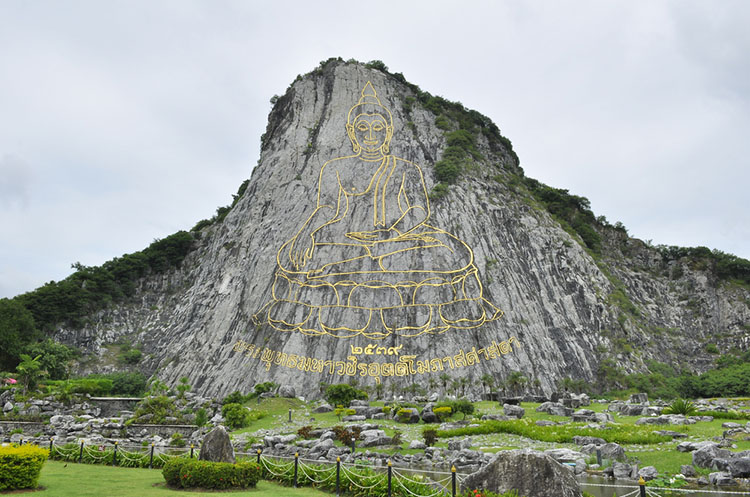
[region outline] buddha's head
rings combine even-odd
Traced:
[[[361,97],[358,104],[352,107],[349,112],[346,125],[347,133],[352,143],[354,153],[360,155],[363,159],[377,160],[388,154],[390,141],[393,133],[392,117],[390,111],[380,103],[372,84],[368,81],[361,93]]]

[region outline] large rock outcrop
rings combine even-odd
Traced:
[[[572,472],[547,455],[529,449],[521,450],[501,451],[485,466],[478,471],[469,475],[462,483],[462,492],[477,489],[501,493],[516,490],[519,495],[530,497],[581,497],[582,493],[579,485]]]
[[[171,384],[186,375],[199,394],[221,395],[265,381],[294,386],[299,395],[318,396],[320,383],[345,382],[356,376],[361,384],[426,382],[442,373],[475,379],[468,388],[480,393],[484,373],[504,378],[512,371],[521,371],[548,394],[562,377],[593,380],[602,360],[609,359],[628,372],[642,369],[646,359],[691,361],[695,369],[708,365],[698,353],[709,336],[723,336],[726,341],[747,349],[749,339],[742,325],[750,321],[750,293],[740,286],[721,283],[709,268],[692,267],[677,261],[666,265],[656,250],[612,227],[601,227],[601,256],[593,257],[577,234],[572,235],[538,203],[519,180],[523,175],[509,143],[486,117],[425,94],[394,75],[356,63],[332,60],[297,81],[275,103],[262,141],[261,157],[243,194],[225,218],[193,233],[195,247],[178,270],[139,281],[134,299],[96,314],[83,329],[59,328],[56,338],[103,357],[106,344],[125,339],[143,346],[143,368]],[[366,154],[385,150],[386,161],[367,173]],[[365,116],[367,131],[353,127],[357,115]],[[453,166],[464,171],[453,185]]]

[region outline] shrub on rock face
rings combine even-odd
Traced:
[[[48,456],[48,450],[31,445],[15,446],[0,447],[0,491],[31,488],[36,488],[38,481],[41,469]]]
[[[180,488],[196,488],[221,490],[226,489],[255,487],[261,476],[260,468],[253,462],[241,462],[235,464],[205,461],[183,458],[173,458],[166,463],[162,471],[165,480],[169,486]]]

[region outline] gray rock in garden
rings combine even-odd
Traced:
[[[518,405],[504,404],[503,407],[504,414],[509,417],[514,417],[512,418],[520,419],[524,417],[526,412],[524,408]]]
[[[209,432],[204,439],[200,450],[199,459],[202,460],[217,462],[224,462],[235,463],[235,459],[234,450],[229,435],[222,426],[218,426]]]
[[[261,399],[262,398],[275,398],[276,396],[277,395],[273,392],[264,392],[260,394]]]
[[[625,459],[625,451],[623,447],[616,443],[606,443],[602,445],[589,444],[581,447],[581,452],[590,455],[595,455],[597,450],[599,449],[602,459],[617,460]]]
[[[596,414],[593,410],[587,409],[580,409],[572,414],[572,422],[587,422],[596,421],[595,414]]]
[[[638,404],[634,405],[630,405],[626,404],[620,408],[620,414],[624,416],[642,416],[648,414],[648,406]]]
[[[711,485],[722,486],[734,486],[738,484],[736,480],[733,479],[731,473],[725,472],[714,472],[709,474],[709,481]]]
[[[348,406],[352,408],[357,407],[369,407],[369,401],[365,400],[357,399],[355,399],[350,402],[350,406]]]
[[[553,421],[545,420],[538,420],[534,423],[538,426],[553,426],[557,425],[557,423]]]
[[[483,414],[481,418],[481,420],[496,420],[505,421],[510,420],[516,418],[510,418],[509,416],[497,414]],[[557,424],[553,422],[549,422],[554,425],[555,424]]]
[[[436,393],[431,393],[428,398],[428,402],[437,402],[439,398],[439,395]]]
[[[449,440],[447,445],[449,450],[458,451],[468,449],[472,446],[472,441],[470,437],[468,437],[461,439],[453,439]]]
[[[750,478],[750,457],[735,457],[729,461],[728,469],[731,474],[733,478]]]
[[[697,450],[696,444],[694,442],[684,441],[682,442],[681,442],[676,446],[676,450],[680,452],[692,452],[696,450]]]
[[[385,435],[383,431],[382,434],[377,436],[367,438],[358,443],[360,447],[371,447],[389,445],[392,443],[392,438]]]
[[[437,416],[432,410],[428,410],[424,408],[421,414],[421,418],[424,423],[437,423],[439,422],[439,418]]]
[[[312,454],[322,453],[326,453],[335,446],[334,442],[331,438],[327,438],[322,440],[317,441],[314,445],[310,447],[309,453]]]
[[[591,444],[598,445],[602,445],[607,442],[603,439],[598,437],[588,436],[573,436],[573,442],[578,445],[587,445]]]
[[[422,450],[427,448],[426,444],[424,442],[417,440],[412,440],[409,445],[407,449],[415,449]]]
[[[385,432],[383,430],[377,429],[367,429],[369,430],[364,430],[360,432],[359,439],[363,440],[367,438],[371,438],[385,436]]]
[[[279,387],[278,392],[278,396],[284,398],[295,398],[296,396],[296,391],[294,387],[290,385],[283,385]]]
[[[579,485],[572,472],[545,454],[528,449],[499,452],[488,464],[465,478],[461,485],[462,492],[479,488],[488,491],[500,493],[516,490],[518,494],[528,497],[580,497],[582,493]]]
[[[544,454],[548,456],[561,463],[566,462],[570,462],[572,463],[579,459],[585,459],[581,452],[572,450],[567,448],[556,448],[554,449],[548,449],[544,451]]]
[[[732,457],[732,453],[728,450],[719,448],[716,444],[709,445],[694,451],[692,454],[692,459],[693,465],[703,468],[711,468],[714,459],[729,459]]]
[[[354,414],[356,415],[351,415],[343,417],[341,421],[348,422],[360,421],[364,421],[367,419],[365,415],[360,415]]]
[[[419,411],[415,408],[406,408],[404,409],[410,413],[408,418],[404,418],[399,415],[397,410],[394,414],[394,419],[409,424],[414,424],[419,423],[420,419]]]
[[[574,411],[572,408],[566,407],[560,403],[552,402],[545,402],[539,406],[536,410],[538,412],[545,412],[552,415],[563,416],[568,417],[572,415]]]
[[[324,413],[331,412],[335,409],[333,407],[326,403],[323,404],[313,409],[312,413]]]
[[[711,461],[711,469],[713,469],[722,472],[729,472],[729,459],[723,458],[716,458]]]
[[[602,412],[598,412],[600,413],[595,413],[593,416],[593,420],[598,423],[603,424],[608,423],[612,423],[614,422],[614,418],[611,413]]]
[[[633,474],[633,467],[629,464],[621,462],[615,462],[612,467],[613,471],[613,477],[616,479],[628,479],[632,478]]]
[[[643,478],[646,481],[654,479],[658,477],[658,472],[654,466],[647,466],[642,468],[638,472],[638,476]]]
[[[735,422],[723,422],[721,426],[726,429],[733,429],[742,428],[744,427],[740,424]]]
[[[630,396],[629,402],[632,404],[647,404],[648,402],[648,397],[647,393],[635,393]]]
[[[211,418],[209,422],[213,425],[219,425],[223,423],[224,423],[224,417],[219,413],[217,413]]]
[[[680,469],[680,473],[684,476],[688,478],[693,478],[697,476],[697,471],[696,471],[694,466],[690,465],[681,465]]]
[[[579,459],[575,461],[574,473],[577,475],[583,474],[586,470],[588,466],[584,459]]]

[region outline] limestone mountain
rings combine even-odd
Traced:
[[[750,347],[750,273],[740,282],[725,275],[727,259],[694,251],[670,252],[628,237],[624,228],[593,217],[586,200],[526,178],[508,139],[483,115],[422,91],[379,65],[331,60],[293,83],[275,102],[261,144],[261,158],[231,209],[213,222],[199,223],[185,238],[190,244],[177,268],[146,272],[133,283],[131,296],[91,313],[77,325],[57,323],[52,333],[56,339],[82,348],[94,358],[84,368],[102,370],[111,344],[127,342],[143,348],[142,368],[172,385],[185,375],[201,394],[221,395],[265,381],[294,386],[298,395],[317,396],[320,384],[356,381],[360,384],[433,387],[451,378],[467,378],[460,387],[479,393],[487,374],[501,381],[515,371],[523,373],[537,390],[550,392],[567,376],[592,382],[611,370],[644,371],[648,360],[668,362],[699,371],[710,366],[709,343],[721,350]]]

